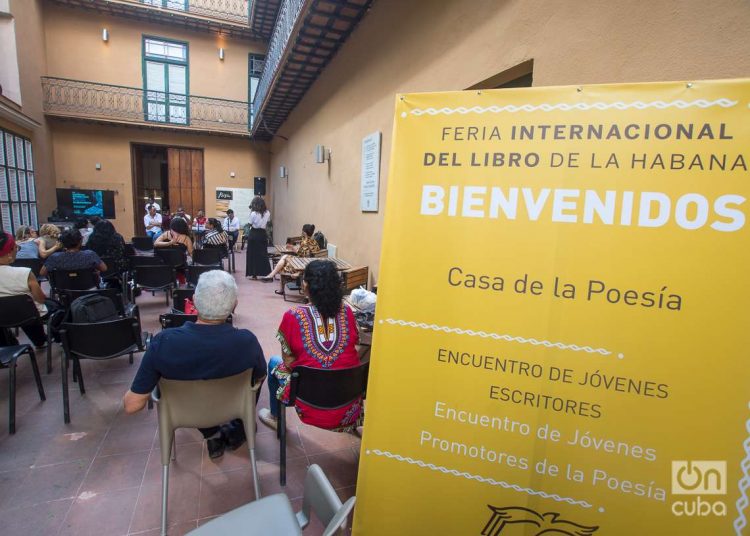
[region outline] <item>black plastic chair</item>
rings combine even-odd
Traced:
[[[122,290],[122,294],[126,295],[126,286],[127,276],[126,271],[118,269],[115,258],[110,256],[105,256],[100,259],[107,265],[107,270],[100,273],[100,278],[107,283],[116,283],[118,287]]]
[[[74,299],[87,295],[95,294],[107,297],[111,299],[116,309],[119,316],[135,316],[140,322],[139,310],[137,305],[133,304],[126,305],[121,290],[117,288],[108,288],[104,289],[74,290],[63,290],[60,294],[60,301],[68,312]]]
[[[194,249],[192,257],[192,265],[217,266],[223,269],[223,253],[221,248],[205,248],[201,249]]]
[[[186,274],[186,280],[188,285],[195,287],[197,284],[199,278],[203,273],[214,270],[221,270],[221,267],[212,265],[191,265],[187,267]]]
[[[146,236],[134,236],[131,240],[132,246],[136,249],[142,251],[149,251],[154,249],[153,241],[150,237]]]
[[[39,281],[45,281],[48,279],[40,275],[40,270],[44,264],[44,260],[37,258],[29,258],[19,259],[17,258],[10,266],[17,267],[26,267],[31,269],[35,276]]]
[[[155,256],[162,259],[165,265],[175,268],[183,268],[186,263],[186,253],[184,249],[176,247],[171,247],[167,248],[156,248],[154,251]]]
[[[45,401],[46,399],[35,355],[34,351],[30,345],[26,344],[9,346],[0,347],[0,368],[8,368],[9,374],[9,434],[15,434],[16,371],[17,361],[20,356],[27,354],[31,361],[33,372],[41,401]]]
[[[99,279],[95,270],[91,269],[84,269],[82,270],[54,270],[49,273],[49,278],[50,286],[57,295],[62,290],[86,290],[98,287]]]
[[[27,295],[19,295],[15,296],[9,296],[0,298],[0,329],[8,329],[17,328],[37,323],[46,324],[47,348],[47,374],[51,373],[52,369],[51,351],[52,341],[52,332],[51,328],[52,314],[48,314],[46,319],[42,318],[33,299]]]
[[[176,287],[176,273],[175,268],[165,265],[159,266],[140,266],[133,269],[133,278],[132,282],[133,288],[140,288],[144,290],[155,292],[162,291],[166,291],[166,304],[169,305],[169,297],[170,291]]]
[[[369,369],[369,360],[356,366],[342,369],[322,369],[300,366],[294,368],[290,380],[290,395],[288,405],[281,404],[276,436],[280,439],[280,485],[285,486],[286,482],[286,420],[285,413],[287,407],[293,407],[297,400],[319,409],[336,409],[345,406],[366,395],[367,384]]]
[[[172,299],[173,301],[172,306],[174,312],[184,313],[185,309],[184,302],[186,298],[190,298],[192,300],[195,292],[195,288],[187,288],[185,289],[174,289],[172,292]]]
[[[177,313],[168,313],[159,315],[159,321],[163,329],[174,328],[180,327],[189,321],[196,322],[198,318],[198,315]]]
[[[105,360],[129,354],[129,362],[133,363],[133,353],[144,351],[149,334],[140,332],[140,324],[135,317],[126,317],[116,320],[94,323],[63,323],[60,332],[64,351],[61,360],[62,383],[64,412],[64,423],[70,423],[70,417],[68,382],[68,362],[72,361],[74,369],[74,376],[78,379],[80,394],[85,394],[85,387],[80,364],[81,359]]]

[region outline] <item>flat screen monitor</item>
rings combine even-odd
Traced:
[[[114,191],[106,190],[62,189],[57,188],[57,198],[58,210],[65,212],[73,216],[80,216],[87,217],[98,216],[104,218],[111,219],[115,217]]]

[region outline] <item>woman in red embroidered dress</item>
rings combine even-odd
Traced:
[[[276,429],[280,400],[285,403],[289,397],[289,380],[291,372],[296,366],[303,366],[328,369],[351,368],[361,363],[356,348],[358,336],[355,318],[351,310],[342,300],[341,280],[334,264],[329,261],[319,260],[308,264],[304,272],[302,289],[312,304],[299,306],[289,310],[284,314],[276,337],[281,344],[282,356],[272,356],[268,366],[268,385],[270,393],[270,409],[263,408],[259,410],[259,417],[264,424]],[[362,405],[360,399],[350,405],[332,410],[316,409],[296,400],[295,406],[301,420],[306,423],[317,427],[340,431],[349,430],[361,424]]]

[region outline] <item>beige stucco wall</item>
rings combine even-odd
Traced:
[[[31,139],[33,148],[39,219],[43,222],[56,205],[56,197],[42,194],[52,191],[54,195],[55,175],[51,135],[42,108],[42,91],[40,78],[46,71],[44,24],[44,14],[41,0],[11,0],[10,11],[14,18],[15,26],[19,75],[22,101],[21,112],[41,125],[30,130],[6,121],[1,126]]]
[[[377,272],[389,162],[394,98],[396,93],[454,90],[464,89],[527,60],[534,59],[534,85],[552,85],[726,78],[750,76],[750,4],[745,0],[631,0],[627,1],[481,0],[377,0],[366,17],[279,131],[289,141],[276,137],[272,143],[271,180],[274,196],[274,227],[276,236],[296,235],[303,223],[314,222],[339,249],[339,256]],[[361,141],[365,135],[378,130],[383,133],[381,167],[380,208],[378,215],[359,212]],[[314,164],[313,151],[317,143],[332,148],[330,174],[326,165]],[[280,164],[289,168],[289,180],[277,178]]]
[[[268,167],[268,150],[266,144],[253,142],[246,139],[177,133],[164,131],[58,121],[53,123],[54,152],[58,188],[80,187],[116,190],[115,202],[117,217],[113,222],[120,233],[128,240],[134,233],[133,194],[131,156],[131,143],[151,144],[204,149],[205,207],[212,207],[215,199],[215,191],[217,187],[253,188],[253,176],[265,174]],[[246,220],[247,214],[238,214],[242,221]],[[96,163],[101,163],[101,170],[96,169]],[[231,172],[235,172],[235,178],[230,177]]]
[[[93,12],[45,3],[45,28],[48,65],[48,76],[143,88],[142,61],[142,36],[147,35],[189,42],[189,93],[196,95],[246,101],[248,97],[248,52],[264,53],[260,44],[225,37],[209,33],[188,31],[180,28],[161,24],[151,24],[126,18],[106,16]],[[109,42],[102,42],[102,28],[107,28],[109,32]],[[225,58],[222,62],[218,56],[218,50],[225,47]]]

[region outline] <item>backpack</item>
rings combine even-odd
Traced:
[[[70,310],[73,323],[93,323],[114,320],[120,317],[119,316],[115,305],[109,297],[96,294],[91,294],[78,297],[71,303]]]
[[[313,238],[317,243],[319,247],[321,250],[325,250],[327,247],[327,240],[322,232],[318,231],[319,232],[314,233]]]

